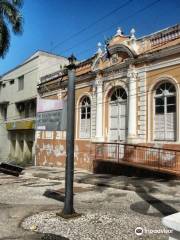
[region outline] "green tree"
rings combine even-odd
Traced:
[[[0,57],[3,58],[6,54],[9,48],[10,44],[10,28],[9,30],[10,24],[12,28],[12,32],[15,34],[21,34],[23,29],[22,30],[23,21],[22,14],[21,16],[20,10],[22,6],[23,2],[22,0],[0,0]]]

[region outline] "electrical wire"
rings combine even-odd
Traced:
[[[157,3],[161,1],[162,0],[156,0],[150,3],[138,10],[134,13],[124,18],[123,17],[121,21],[127,20],[128,19],[148,9],[153,6]],[[78,45],[88,41],[89,40],[98,35],[101,33],[105,32],[110,29],[116,25],[118,24],[114,24],[112,25],[111,25],[107,28],[102,30],[102,31],[97,32],[88,38],[84,40],[77,43],[76,42],[76,46],[65,49],[64,51],[68,51],[72,49]],[[47,67],[42,68],[41,71],[46,70],[53,67],[54,66],[58,64],[56,63],[57,64],[52,64],[51,66],[51,64]],[[42,62],[41,60],[39,64],[43,64],[49,61],[47,60],[43,60]],[[31,69],[28,71],[34,70],[36,69]]]
[[[111,11],[105,15],[94,21],[90,23],[90,24],[83,28],[79,31],[71,35],[62,41],[56,44],[52,49],[53,50],[57,48],[64,43],[65,43],[70,40],[72,40],[72,38],[76,37],[84,32],[88,30],[92,27],[96,25],[98,23],[107,18],[121,9],[127,6],[132,2],[133,2],[133,0],[129,0],[127,1]]]
[[[62,51],[63,53],[73,49],[73,48],[78,46],[84,43],[85,42],[86,42],[99,35],[102,33],[106,32],[113,27],[117,26],[117,23],[113,24],[112,24],[106,28],[102,29],[104,30],[99,31],[87,38],[73,45],[73,46]],[[134,13],[129,15],[130,16],[126,16],[126,17],[121,19],[121,24],[122,22],[127,20],[144,11],[155,5],[157,3],[161,1],[162,0],[156,0],[148,4],[144,7],[138,10]]]

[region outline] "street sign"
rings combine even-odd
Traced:
[[[62,100],[46,99],[38,99],[37,102],[37,113],[36,126],[36,130],[43,131],[62,131],[66,130],[66,123],[67,109],[67,105],[66,101]]]

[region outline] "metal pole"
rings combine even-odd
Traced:
[[[76,60],[74,56],[72,55],[69,59],[68,72],[68,89],[67,110],[67,125],[66,146],[66,164],[65,185],[65,199],[63,213],[65,215],[70,215],[74,213],[75,213],[73,205],[73,188],[74,168],[74,133],[75,113],[75,60]]]

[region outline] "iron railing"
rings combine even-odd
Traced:
[[[117,143],[107,142],[100,142],[102,143],[97,142],[99,143],[94,143],[94,152],[93,156],[94,160],[109,161],[116,163],[139,166],[147,168],[151,168],[157,170],[166,172],[170,172],[180,174],[180,151],[166,148],[161,148],[145,146],[130,144]]]

